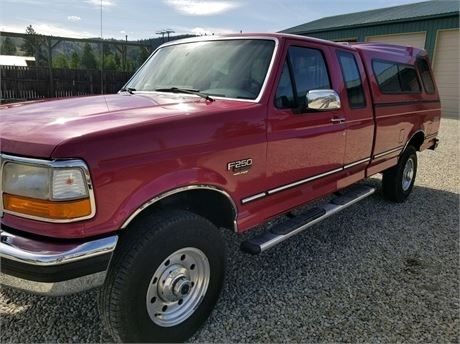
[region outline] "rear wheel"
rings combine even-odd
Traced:
[[[146,217],[132,226],[121,240],[108,274],[106,282],[101,292],[99,303],[102,317],[116,341],[133,342],[178,342],[186,340],[204,323],[216,303],[223,283],[225,264],[224,246],[216,227],[204,218],[186,211],[171,211],[160,214]]]
[[[383,172],[382,187],[382,191],[385,198],[394,202],[400,203],[406,200],[413,188],[416,176],[417,168],[417,160],[416,149],[412,146],[408,146],[401,156],[397,165],[388,170]]]

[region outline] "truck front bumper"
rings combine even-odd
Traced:
[[[118,235],[87,241],[70,243],[66,242],[54,242],[32,239],[12,234],[0,228],[0,285],[35,293],[56,296],[75,293],[101,286],[104,282],[111,258],[117,243]]]

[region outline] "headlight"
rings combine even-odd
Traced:
[[[2,176],[3,206],[5,212],[36,219],[63,222],[91,217],[94,213],[94,204],[90,190],[91,185],[87,177],[84,163],[77,160],[64,161],[55,163],[46,161],[36,160],[44,163],[25,163],[13,161],[6,161],[3,166]],[[33,161],[34,159],[23,159]]]
[[[50,193],[49,194],[50,186],[50,169],[46,167],[42,167],[26,165],[22,165],[15,163],[6,163],[3,172],[3,189],[5,193],[16,195],[42,199],[49,199]]]

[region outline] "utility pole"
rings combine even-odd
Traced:
[[[166,30],[167,37],[167,41],[169,41],[170,35],[171,33],[175,33],[176,32],[170,29],[166,29],[165,32]]]
[[[100,46],[101,54],[100,72],[101,76],[101,94],[105,93],[104,92],[103,77],[104,57],[104,50],[103,35],[103,31],[102,27],[103,23],[102,21],[103,17],[102,18],[103,12],[103,0],[100,0],[100,29],[101,47]]]
[[[125,45],[124,52],[124,57],[123,70],[126,71],[127,71],[127,45]],[[125,35],[125,40],[127,44],[128,41],[128,35]]]
[[[165,35],[167,35],[167,41],[169,41],[171,32],[172,33],[175,33],[175,31],[170,29],[163,29],[156,32],[157,35],[161,35],[162,39],[162,43],[166,42],[165,41]]]
[[[166,31],[162,30],[161,31],[157,31],[156,33],[157,35],[161,35],[162,37],[162,43],[164,43],[164,38]]]

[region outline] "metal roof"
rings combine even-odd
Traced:
[[[6,55],[0,55],[0,65],[3,66],[27,66],[27,61],[35,62],[35,57],[20,56]]]
[[[305,33],[319,31],[325,31],[338,28],[354,26],[365,26],[379,24],[386,22],[409,20],[417,20],[426,17],[444,16],[449,14],[458,15],[460,2],[456,0],[434,0],[423,2],[371,10],[346,14],[322,18],[317,20],[293,27],[280,31],[286,33]]]

